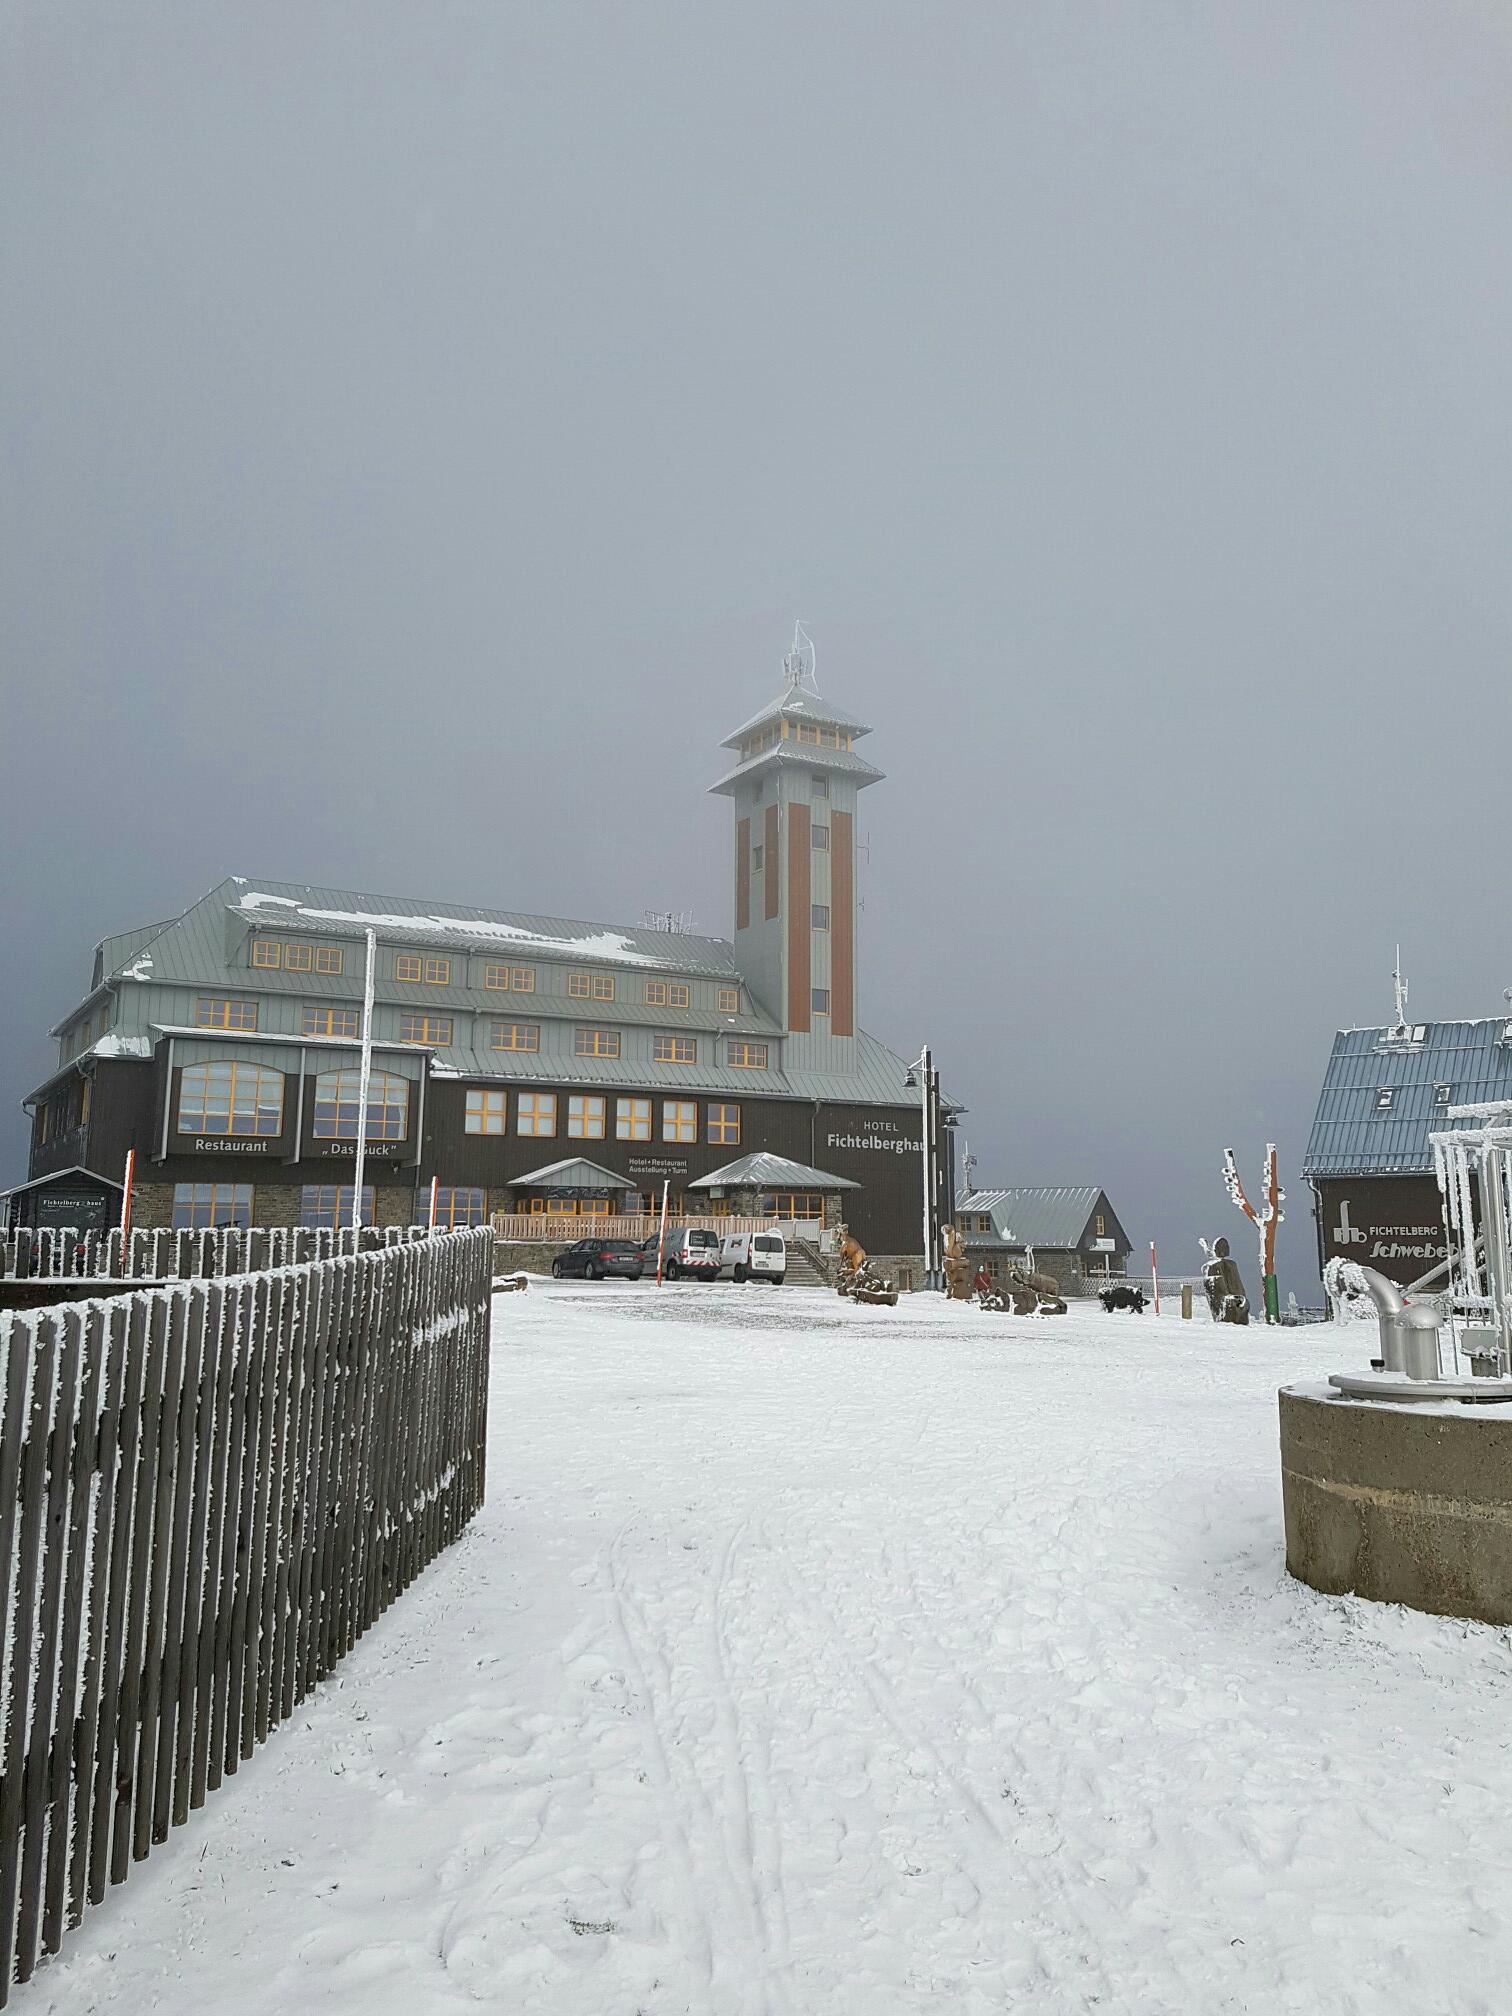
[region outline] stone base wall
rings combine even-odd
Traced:
[[[1287,1568],[1298,1579],[1325,1594],[1351,1593],[1436,1614],[1475,1618],[1498,1625],[1512,1623],[1512,1406],[1413,1407],[1324,1398],[1313,1388],[1286,1388],[1278,1395]]]
[[[174,1185],[138,1180],[134,1183],[131,1210],[131,1226],[140,1229],[157,1229],[171,1227]]]

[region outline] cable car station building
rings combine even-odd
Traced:
[[[12,1215],[44,1207],[47,1177],[122,1179],[127,1149],[136,1148],[136,1225],[335,1224],[351,1217],[367,931],[378,939],[363,1211],[380,1224],[425,1220],[435,1178],[441,1223],[472,1224],[494,1218],[523,1238],[522,1221],[656,1212],[666,1183],[674,1215],[766,1215],[816,1230],[843,1217],[875,1254],[905,1258],[921,1251],[921,1114],[907,1065],[857,1025],[855,817],[857,794],[883,774],[854,750],[866,727],[820,697],[804,661],[791,655],[785,692],[727,739],[731,763],[712,789],[731,801],[735,866],[733,938],[614,926],[230,877],[173,920],[108,937],[96,948],[88,992],[57,1027],[59,1069],[24,1102],[34,1115],[29,1184],[13,1193]]]

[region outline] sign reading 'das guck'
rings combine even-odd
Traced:
[[[353,1141],[326,1141],[310,1145],[312,1152],[318,1156],[330,1158],[355,1158],[357,1144]],[[365,1157],[377,1159],[391,1159],[402,1154],[402,1144],[390,1142],[370,1142],[365,1145]]]

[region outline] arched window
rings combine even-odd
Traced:
[[[181,1075],[177,1124],[179,1133],[207,1136],[276,1136],[282,1131],[284,1084],[283,1073],[248,1062],[225,1060],[186,1066]]]
[[[351,1069],[320,1074],[316,1079],[312,1134],[317,1139],[355,1140],[357,1136],[361,1083],[359,1070]],[[409,1081],[395,1074],[376,1070],[371,1073],[368,1099],[367,1138],[374,1141],[398,1141],[405,1137],[408,1119]]]

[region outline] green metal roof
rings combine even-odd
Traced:
[[[689,1189],[754,1187],[767,1190],[828,1191],[855,1190],[863,1187],[851,1179],[829,1174],[772,1153],[757,1150],[687,1185]]]

